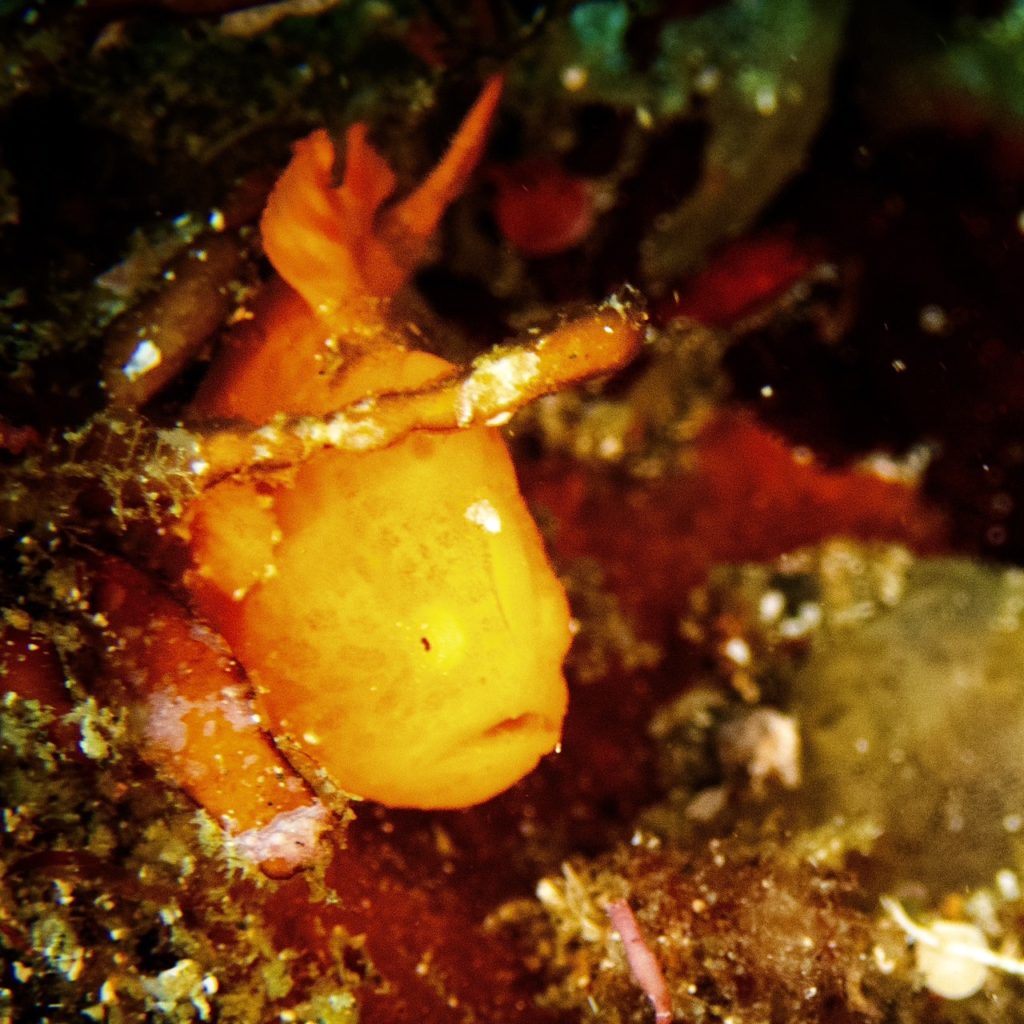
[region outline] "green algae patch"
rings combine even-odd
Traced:
[[[957,560],[916,561],[907,571],[901,595],[891,604],[863,605],[864,620],[845,623],[828,616],[809,660],[793,678],[790,706],[801,722],[807,749],[801,811],[872,823],[880,834],[877,852],[893,882],[923,884],[935,895],[983,882],[1003,867],[1020,867],[1020,834],[1024,818],[1024,673],[1024,573]]]
[[[744,230],[775,193],[801,169],[831,100],[832,80],[846,22],[846,3],[794,0],[766,5],[736,1],[710,5],[699,14],[676,17],[671,5],[632,4],[619,0],[594,0],[573,6],[567,18],[552,21],[535,49],[527,49],[520,69],[513,69],[509,90],[527,113],[527,131],[537,133],[531,149],[555,146],[571,153],[577,144],[574,117],[602,109],[603,145],[620,153],[614,167],[602,176],[602,189],[620,195],[617,217],[628,216],[640,175],[646,197],[660,196],[660,207],[643,209],[643,237],[639,239],[640,273],[645,287],[656,291],[699,264],[711,246]],[[646,41],[638,54],[637,39]]]
[[[785,558],[777,566],[719,570],[713,577],[710,616],[721,620],[727,609],[746,624],[731,637],[715,641],[724,649],[750,651],[745,683],[797,722],[802,742],[801,784],[786,797],[786,821],[810,835],[842,834],[875,835],[872,858],[876,884],[922,886],[934,896],[988,881],[998,869],[1020,867],[1020,834],[1024,817],[1024,673],[1024,573],[961,559],[915,559],[902,549],[837,542]],[[723,658],[732,690],[741,669]]]

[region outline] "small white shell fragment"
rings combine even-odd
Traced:
[[[988,950],[988,944],[980,929],[971,923],[939,920],[933,923],[929,930],[937,945],[918,943],[915,948],[916,965],[927,988],[934,994],[947,999],[965,999],[975,994],[983,987],[988,975],[988,966],[964,956],[963,949]]]
[[[722,726],[717,736],[718,756],[725,766],[745,769],[755,789],[760,790],[769,778],[777,779],[786,789],[797,789],[801,783],[801,757],[802,747],[799,727],[795,718],[768,707],[759,707],[739,718]]]
[[[163,355],[159,347],[147,338],[139,343],[129,360],[122,368],[122,372],[127,379],[132,382],[159,366],[162,361]]]
[[[991,950],[982,930],[973,924],[943,920],[924,926],[913,921],[898,901],[891,897],[883,896],[880,901],[885,910],[915,944],[915,957],[917,968],[926,987],[935,994],[948,999],[964,999],[975,994],[984,986],[989,968],[1019,977],[1024,976],[1024,960]]]
[[[996,873],[995,878],[996,885],[1000,895],[1005,900],[1009,901],[1021,899],[1021,891],[1020,882],[1017,875],[1012,871],[1008,869],[1002,869]]]

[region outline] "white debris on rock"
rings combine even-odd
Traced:
[[[541,358],[537,352],[516,350],[483,357],[475,363],[473,371],[460,386],[456,416],[459,427],[465,427],[473,423],[480,410],[496,409],[513,404],[526,386],[536,380],[541,371]]]
[[[207,997],[216,993],[219,987],[216,977],[212,975],[204,975],[200,966],[194,959],[182,958],[174,965],[155,976],[141,979],[147,993],[153,998],[160,1013],[170,1019],[197,1019],[208,1022],[212,1015],[212,1007]],[[196,1012],[187,1010],[189,1006]]]
[[[976,994],[985,985],[990,968],[1017,976],[1024,976],[1024,961],[992,951],[981,929],[972,923],[939,919],[926,926],[915,922],[896,899],[884,895],[880,901],[884,909],[915,945],[915,962],[924,984],[932,993],[946,999],[964,999]]]
[[[796,719],[771,708],[759,707],[721,727],[717,735],[718,755],[724,767],[745,769],[755,791],[761,791],[769,779],[775,779],[788,789],[797,789],[801,781],[801,739]]]
[[[129,382],[133,382],[146,374],[160,365],[163,359],[163,354],[160,348],[149,339],[144,339],[139,343],[129,360],[122,368],[122,372]]]
[[[228,839],[226,844],[232,852],[256,864],[272,861],[278,862],[290,869],[297,869],[311,863],[318,848],[320,837],[330,824],[330,812],[318,799],[311,804],[278,814],[263,828],[251,829]]]

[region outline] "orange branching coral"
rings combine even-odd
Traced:
[[[390,299],[403,287],[446,207],[459,193],[480,155],[502,88],[498,77],[488,82],[436,169],[407,197],[387,207],[395,177],[359,124],[349,129],[341,185],[333,186],[334,150],[323,131],[299,143],[268,202],[261,226],[266,250],[279,274],[256,300],[253,317],[228,336],[195,401],[194,422],[234,420],[238,426],[198,430],[188,451],[200,485],[180,524],[192,561],[184,580],[199,611],[229,644],[255,691],[258,729],[204,725],[202,715],[236,710],[234,670],[143,587],[126,582],[125,569],[108,565],[104,612],[132,624],[126,592],[137,588],[161,609],[159,630],[129,637],[120,659],[147,711],[147,753],[273,868],[319,831],[324,819],[292,767],[320,790],[345,792],[399,806],[458,807],[485,800],[513,784],[558,744],[567,698],[561,665],[570,640],[568,604],[518,489],[513,463],[496,426],[535,396],[623,364],[641,344],[642,317],[617,299],[524,345],[494,350],[463,372],[433,355],[407,348],[390,314]],[[222,765],[252,765],[251,779],[232,793]],[[298,821],[302,843],[287,844]],[[189,653],[172,656],[181,638]]]

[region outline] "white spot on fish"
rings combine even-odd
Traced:
[[[502,531],[502,523],[500,515],[493,505],[486,499],[479,499],[466,508],[464,515],[467,520],[481,527],[488,533],[497,534]]]

